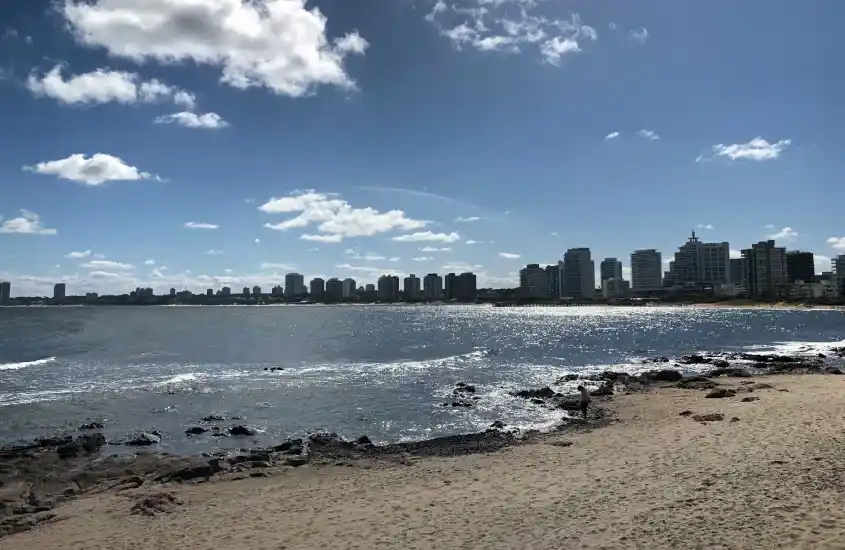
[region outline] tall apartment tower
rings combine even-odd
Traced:
[[[763,297],[774,298],[779,296],[783,287],[788,281],[788,274],[785,248],[776,247],[774,239],[759,242],[742,251],[745,289],[748,297]]]
[[[405,278],[403,287],[404,295],[404,299],[407,301],[418,301],[421,296],[421,280],[414,274],[410,274],[410,276]]]
[[[425,300],[435,301],[443,299],[443,280],[437,273],[430,273],[425,276],[423,280],[423,295]]]
[[[286,298],[290,298],[303,295],[307,292],[304,283],[304,276],[298,273],[290,273],[285,276],[285,286],[284,293]]]
[[[549,278],[547,272],[537,264],[529,264],[519,272],[520,278],[520,296],[524,298],[547,298],[549,295]]]
[[[0,304],[7,304],[10,300],[11,283],[3,280],[0,284]]]
[[[568,250],[564,255],[564,260],[562,290],[563,297],[568,297],[578,299],[590,299],[594,298],[595,290],[595,268],[594,263],[591,258],[591,253],[589,248],[574,248]]]
[[[377,282],[378,300],[390,302],[398,300],[399,294],[399,277],[392,275],[382,275]]]
[[[658,251],[654,249],[641,249],[633,252],[630,257],[631,267],[631,286],[634,291],[642,291],[659,290],[662,286],[662,274],[663,270],[662,261],[662,254]]]
[[[57,302],[60,302],[66,299],[66,283],[58,283],[54,285],[53,300]]]
[[[622,279],[622,263],[615,258],[605,258],[600,265],[600,278],[602,282],[609,279]]]
[[[786,255],[788,283],[794,283],[797,281],[802,281],[806,283],[812,283],[815,279],[815,265],[814,254],[810,252],[796,251],[789,251]]]
[[[693,231],[687,243],[680,247],[676,253],[664,280],[665,286],[686,287],[714,286],[730,283],[730,248],[728,242],[716,243],[702,243]]]

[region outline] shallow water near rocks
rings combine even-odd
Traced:
[[[480,306],[284,306],[280,307],[158,307],[0,308],[0,443],[71,430],[86,422],[102,421],[110,441],[138,430],[160,430],[164,437],[156,450],[191,453],[271,443],[314,430],[332,431],[351,439],[366,433],[376,442],[410,441],[483,430],[498,419],[510,426],[544,429],[558,424],[565,413],[510,396],[512,390],[549,385],[565,374],[617,370],[634,373],[654,368],[641,360],[659,355],[673,359],[692,352],[766,352],[817,355],[845,340],[845,312],[736,309],[575,307],[571,308],[496,308]],[[258,434],[247,438],[185,435],[187,427],[218,425],[224,429],[236,423],[252,427]],[[458,381],[476,386],[473,407],[444,407]],[[227,420],[201,423],[202,417],[216,413]],[[684,365],[686,371],[708,366]],[[555,385],[556,392],[572,389]]]

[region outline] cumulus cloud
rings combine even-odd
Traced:
[[[150,266],[154,266],[156,263],[157,262],[153,259],[148,259],[144,261],[144,265]]]
[[[499,255],[501,258],[508,259],[517,259],[522,258],[520,254],[504,252],[500,252]]]
[[[185,111],[157,117],[154,121],[157,124],[174,124],[193,129],[220,129],[228,127],[230,124],[217,114],[212,112],[198,115],[192,112]]]
[[[48,228],[44,227],[39,215],[29,210],[20,209],[20,217],[5,220],[0,216],[0,233],[9,234],[53,235],[58,233],[56,229]]]
[[[58,65],[45,74],[39,75],[34,73],[29,76],[27,86],[36,96],[48,97],[66,104],[99,104],[113,102],[126,104],[170,102],[191,109],[195,104],[195,96],[187,91],[163,83],[157,80],[144,80],[136,73],[98,69],[92,72],[72,76],[66,80],[62,74],[62,67]]]
[[[778,240],[785,240],[790,241],[795,239],[798,237],[798,233],[789,226],[783,228],[779,231],[775,233],[768,236],[769,239]]]
[[[135,270],[135,265],[107,260],[92,260],[88,262],[81,264],[81,267],[91,270],[128,271]]]
[[[419,262],[432,261],[436,258],[428,256],[430,257],[422,256],[424,257],[414,257],[413,256],[412,261]]]
[[[659,135],[653,130],[642,129],[637,132],[637,136],[650,140],[657,140],[661,139]]]
[[[481,269],[483,266],[479,264],[471,264],[459,262],[455,262],[453,263],[447,263],[442,266],[442,269],[446,271],[461,272],[472,272],[476,270]]]
[[[219,228],[219,225],[211,223],[190,221],[185,223],[184,226],[185,228],[192,229],[215,230]]]
[[[426,246],[419,249],[422,252],[432,253],[435,252],[450,252],[453,250],[449,247],[439,247]]]
[[[611,140],[616,138],[620,136],[622,132],[616,131],[615,131],[606,135],[604,139],[607,140]]]
[[[746,143],[725,145],[726,144],[719,144],[713,145],[711,149],[714,155],[720,157],[725,157],[733,161],[742,159],[754,161],[759,161],[772,160],[778,158],[784,150],[785,150],[792,144],[790,139],[781,140],[775,143],[770,143],[759,136]]]
[[[84,259],[89,258],[92,254],[92,250],[86,250],[84,251],[74,251],[67,254],[64,258],[73,259]]]
[[[83,154],[74,154],[64,159],[42,162],[32,166],[24,166],[23,170],[46,175],[54,175],[61,179],[79,182],[89,186],[97,186],[112,181],[131,181],[155,179],[160,180],[157,176],[147,172],[141,171],[136,167],[128,164],[119,158],[108,154],[97,153],[88,158]]]
[[[644,27],[638,30],[634,30],[630,31],[630,35],[633,40],[643,44],[649,37],[649,31]]]
[[[460,239],[460,235],[454,232],[448,234],[444,233],[434,233],[430,231],[420,232],[393,237],[393,240],[399,242],[432,242],[453,243]]]
[[[351,32],[331,41],[326,33],[327,19],[317,7],[308,7],[306,0],[205,0],[201,2],[169,0],[100,0],[95,3],[79,0],[66,0],[61,11],[77,41],[85,45],[104,48],[110,55],[130,59],[139,63],[152,59],[164,63],[188,62],[216,67],[221,70],[220,82],[236,88],[264,87],[277,94],[297,97],[305,95],[318,85],[331,85],[352,90],[356,85],[343,66],[348,54],[363,54],[369,43],[356,32]]]
[[[845,252],[845,237],[831,237],[827,239],[827,243],[833,248],[837,250]]]
[[[558,65],[563,56],[583,51],[579,43],[596,41],[598,37],[596,29],[583,23],[579,15],[574,13],[569,19],[557,19],[534,14],[539,2],[531,1],[478,0],[474,3],[460,3],[448,4],[439,0],[425,18],[437,28],[441,35],[449,40],[456,49],[471,48],[484,52],[519,53],[525,48],[536,52],[544,63]]]
[[[272,198],[258,209],[269,214],[291,213],[300,213],[296,217],[274,224],[266,223],[265,228],[282,231],[294,228],[303,228],[315,224],[320,235],[305,234],[301,238],[305,240],[336,243],[346,238],[368,236],[395,230],[411,230],[423,227],[429,222],[410,218],[401,210],[382,212],[370,207],[362,208],[355,208],[338,195],[321,193],[312,190],[295,193],[286,197]]]

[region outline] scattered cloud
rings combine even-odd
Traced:
[[[157,124],[176,124],[187,128],[198,129],[220,129],[228,127],[229,123],[224,120],[217,114],[212,112],[198,115],[192,112],[184,111],[158,117],[153,122]]]
[[[833,270],[832,269],[832,259],[827,256],[814,254],[814,260],[815,272],[819,273]]]
[[[742,257],[742,252],[739,250],[734,249],[730,249],[729,254],[730,254],[730,258],[734,259],[738,259]]]
[[[732,160],[738,160],[742,159],[754,161],[759,161],[772,160],[778,158],[783,151],[789,147],[791,143],[790,139],[781,140],[775,143],[770,143],[758,136],[746,143],[729,145],[721,144],[713,145],[711,149],[714,155],[720,157],[726,157]]]
[[[465,241],[464,244],[468,245],[487,244],[493,244],[493,241],[482,241],[470,239]]]
[[[153,259],[148,259],[144,261],[144,265],[150,266],[154,266],[156,263],[157,262]]]
[[[223,251],[216,249],[210,249],[205,252],[206,255],[223,255]]]
[[[827,239],[827,243],[833,248],[839,251],[845,252],[845,237],[831,237]]]
[[[611,140],[616,138],[620,136],[622,132],[616,131],[615,131],[606,135],[604,139],[607,140]]]
[[[183,227],[190,229],[215,230],[219,228],[219,225],[210,223],[190,221],[185,223]]]
[[[388,260],[385,256],[373,253],[368,253],[363,255],[355,253],[353,259],[369,261],[377,261]],[[349,253],[348,249],[346,252]]]
[[[292,271],[296,269],[296,266],[290,264],[269,262],[265,262],[261,264],[261,270],[279,270]]]
[[[460,239],[460,235],[454,232],[448,234],[444,233],[434,233],[430,231],[420,232],[393,237],[393,240],[399,242],[432,242],[453,243]]]
[[[108,154],[97,153],[88,158],[83,154],[74,154],[64,159],[37,163],[33,166],[24,166],[23,170],[46,175],[54,175],[61,179],[65,179],[82,183],[89,186],[98,186],[110,181],[160,180],[160,178],[150,173],[141,171],[134,166],[129,165],[119,158]]]
[[[7,234],[55,235],[59,232],[55,229],[44,227],[39,215],[29,210],[20,209],[20,217],[5,220],[0,216],[0,233]]]
[[[71,252],[64,256],[65,258],[72,259],[85,259],[91,257],[92,253],[92,250],[87,250],[83,251],[77,251]]]
[[[346,263],[338,264],[334,267],[340,270],[361,272],[370,274],[374,276],[378,276],[384,274],[396,274],[396,270],[371,266],[359,266]]]
[[[783,240],[790,241],[795,239],[798,237],[798,233],[788,226],[783,228],[779,231],[775,233],[768,236],[769,239],[778,240]]]
[[[558,232],[554,231],[552,232],[550,232],[550,236],[556,237],[560,234]]]
[[[315,240],[325,242],[341,242],[343,238],[369,236],[399,229],[404,230],[411,230],[423,227],[430,222],[410,218],[401,210],[393,210],[386,212],[380,212],[370,207],[362,208],[354,208],[338,195],[322,193],[310,190],[296,193],[286,197],[272,198],[258,209],[269,214],[287,213],[300,213],[296,217],[274,224],[266,223],[264,227],[282,232],[292,228],[302,228],[316,223],[317,230],[327,235],[310,235],[304,240]]]
[[[332,243],[334,244],[342,242],[343,236],[339,234],[303,234],[300,236],[300,240],[312,241],[317,242],[328,243]]]
[[[441,252],[450,252],[453,250],[449,247],[439,247],[426,246],[419,249],[422,252],[432,253]]]
[[[107,260],[91,260],[91,261],[81,264],[81,267],[86,269],[93,270],[127,271],[135,270],[135,265]]]
[[[260,242],[261,242],[259,238],[255,238],[253,242],[255,243],[253,244],[260,244]]]
[[[637,136],[650,140],[657,140],[661,139],[659,135],[653,130],[643,129],[636,132]]]
[[[477,216],[469,216],[467,217],[458,217],[453,220],[457,223],[466,223],[475,222],[481,220],[481,218]]]
[[[712,230],[715,227],[711,224],[698,224],[696,227],[700,229]]]
[[[34,73],[29,76],[26,87],[36,95],[54,99],[65,104],[100,104],[114,102],[126,104],[170,102],[191,109],[195,104],[195,96],[187,91],[165,84],[157,80],[143,80],[135,73],[99,69],[92,72],[71,76],[67,81],[63,78],[61,65],[57,65],[46,74],[39,75]]]
[[[432,261],[436,258],[428,256],[423,256],[421,257],[414,257],[413,256],[412,261],[419,262]]]
[[[766,229],[775,229],[776,226],[773,224],[768,224],[763,227]]]
[[[521,258],[521,255],[519,254],[504,252],[499,252],[499,257],[507,259],[517,259]]]
[[[633,40],[643,44],[649,37],[649,33],[647,29],[643,27],[639,30],[634,30],[630,31],[630,35]]]
[[[260,2],[243,2],[239,0],[208,0],[201,2],[190,2],[135,0],[101,0],[95,3],[77,0],[66,0],[60,10],[79,44],[104,48],[109,55],[141,63],[150,60],[166,63],[192,63],[216,67],[221,70],[220,82],[236,88],[263,87],[277,94],[297,97],[306,95],[319,85],[330,85],[353,90],[356,85],[345,69],[344,62],[348,54],[363,54],[369,44],[354,30],[331,43],[326,34],[327,19],[319,9],[309,6],[305,0],[264,0]]]
[[[483,266],[479,264],[475,264],[473,265],[465,263],[457,262],[452,263],[447,263],[442,266],[442,269],[447,271],[462,272],[471,272],[482,268]]]

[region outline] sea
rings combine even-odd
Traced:
[[[316,431],[334,432],[348,439],[367,434],[374,442],[402,442],[481,431],[497,420],[521,429],[549,429],[561,423],[566,413],[510,396],[513,390],[550,385],[563,393],[573,388],[552,385],[561,375],[615,370],[633,373],[655,368],[643,360],[664,355],[672,360],[693,352],[749,352],[817,355],[834,346],[845,346],[845,312],[826,310],[745,309],[685,307],[538,307],[347,305],[336,306],[0,307],[0,444],[75,431],[82,423],[101,421],[108,439],[117,440],[133,432],[159,430],[164,436],[156,449],[185,455],[242,447],[243,439],[185,435],[185,429],[202,424],[200,418],[214,413],[228,419],[219,425],[244,424],[258,431],[251,444],[270,444]],[[446,406],[458,381],[476,386],[478,398],[470,409]]]

